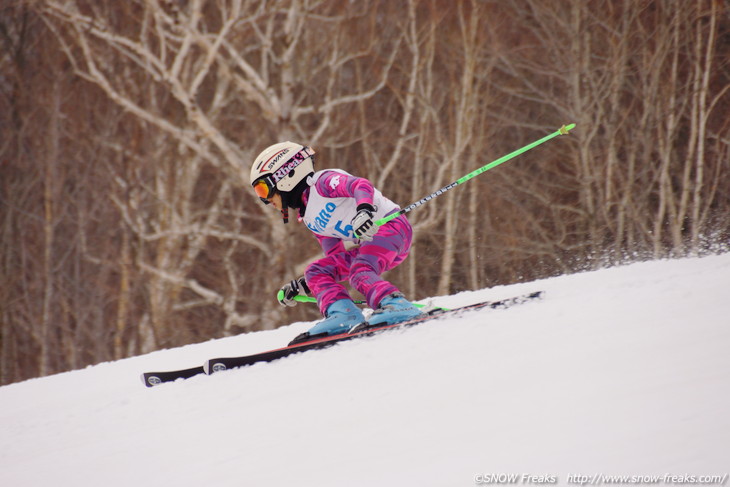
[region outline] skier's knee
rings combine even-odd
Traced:
[[[313,279],[315,280],[321,276],[328,275],[327,268],[323,265],[317,262],[313,262],[307,266],[304,273],[305,279],[308,283]]]

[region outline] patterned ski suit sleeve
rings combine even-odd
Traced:
[[[331,198],[342,197],[351,197],[355,199],[357,205],[364,203],[373,205],[374,188],[371,182],[367,179],[335,172],[326,172],[323,176],[319,178],[316,184],[316,189],[322,196]]]

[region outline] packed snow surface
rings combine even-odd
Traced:
[[[693,478],[721,484],[730,470],[730,253],[711,257],[649,262],[434,298],[434,304],[451,307],[543,289],[544,299],[505,310],[483,310],[296,355],[277,361],[146,389],[139,378],[141,372],[193,367],[212,357],[249,354],[279,347],[312,324],[305,323],[163,351],[0,388],[0,486],[40,486],[469,486],[502,482],[530,486],[544,482],[565,485],[622,474],[644,483],[671,484]]]

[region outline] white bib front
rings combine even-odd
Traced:
[[[332,169],[317,172],[312,176],[313,180],[306,209],[302,219],[309,229],[316,234],[353,242],[359,241],[354,236],[353,229],[350,223],[357,213],[357,203],[354,197],[337,197],[331,198],[323,196],[316,190],[316,183],[325,171],[337,172],[349,177],[355,177],[344,171]],[[378,190],[374,188],[373,205],[376,209],[373,221],[384,217],[389,213],[399,208],[396,204],[382,195]]]

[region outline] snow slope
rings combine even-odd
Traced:
[[[194,366],[209,357],[245,354],[279,347],[311,324],[306,323],[169,350],[0,388],[0,486],[16,486],[469,486],[491,483],[502,475],[518,475],[516,484],[525,485],[548,479],[564,485],[581,479],[576,475],[719,475],[726,483],[730,465],[730,253],[711,257],[649,262],[433,299],[437,305],[454,306],[537,290],[546,291],[543,300],[507,310],[487,310],[298,355],[275,362],[145,389],[140,381],[140,372]]]

